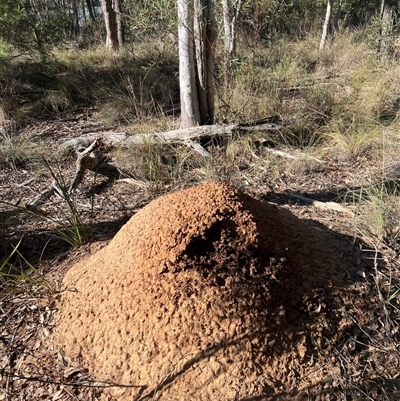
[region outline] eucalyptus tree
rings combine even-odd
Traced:
[[[333,4],[333,0],[327,0],[327,4],[325,18],[324,22],[323,27],[322,35],[319,48],[321,50],[323,50],[327,42],[328,38],[329,32],[331,29],[331,17]]]
[[[212,0],[177,0],[178,12],[178,28],[179,70],[179,76],[181,107],[181,124],[182,128],[186,128],[198,125],[212,124],[214,120],[214,47],[216,39],[216,30],[214,16],[214,5]]]
[[[232,0],[222,0],[223,24],[224,28],[225,50],[228,56],[230,57],[234,56],[236,48],[237,33],[236,29],[240,11],[242,4],[242,0],[235,0],[233,3]]]
[[[381,15],[381,31],[380,46],[380,50],[382,57],[386,57],[392,53],[394,40],[393,34],[394,26],[394,22],[397,6],[397,1],[393,0],[382,0]]]
[[[32,51],[39,51],[43,53],[54,44],[60,42],[65,36],[70,34],[69,30],[71,18],[67,9],[63,6],[64,2],[60,0],[0,0],[0,38],[4,41],[19,49]]]
[[[117,22],[116,13],[113,7],[113,0],[101,0],[101,4],[103,15],[106,31],[106,46],[113,49],[119,47],[118,39]]]

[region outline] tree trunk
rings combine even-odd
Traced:
[[[393,21],[395,4],[395,0],[382,0],[381,18],[382,24],[381,29],[380,50],[382,57],[387,57],[392,53],[393,47],[393,42],[392,38],[393,32],[393,25],[394,25]]]
[[[197,125],[212,124],[214,119],[214,45],[216,38],[215,22],[213,13],[214,9],[212,0],[178,0],[178,26],[179,48],[179,74],[181,105],[181,125],[183,129]]]
[[[335,35],[336,35],[339,29],[339,18],[340,20],[342,6],[343,0],[339,0],[337,9],[334,20],[333,24]]]
[[[123,46],[124,40],[124,29],[122,17],[122,0],[114,0],[114,3],[116,15],[117,33],[118,43],[120,48],[124,47]]]
[[[333,0],[327,0],[327,5],[325,19],[323,27],[323,31],[322,35],[319,49],[322,50],[324,49],[327,42],[330,29],[331,25],[331,16],[332,10]]]
[[[90,18],[94,23],[95,19],[94,10],[92,5],[91,0],[86,0],[87,7],[89,12]]]
[[[222,0],[223,22],[224,27],[225,43],[225,49],[229,59],[235,55],[236,47],[236,25],[242,4],[242,0],[237,0],[235,5],[232,7],[230,0]]]
[[[101,0],[101,4],[105,23],[107,37],[106,35],[106,47],[114,49],[118,47],[118,38],[117,29],[116,14],[112,6],[112,0]]]
[[[196,80],[196,74],[194,62],[193,18],[193,4],[191,0],[178,0],[178,29],[179,69],[180,99],[181,107],[181,128],[188,128],[200,124],[200,115],[198,98]]]
[[[95,140],[100,140],[103,145],[112,147],[124,144],[124,146],[149,144],[154,143],[182,143],[186,144],[201,139],[207,139],[216,138],[220,139],[249,132],[269,132],[271,133],[280,131],[283,127],[287,127],[294,122],[284,123],[278,115],[268,117],[239,124],[223,125],[210,125],[189,127],[171,131],[147,134],[145,133],[129,135],[125,133],[105,132],[101,134],[95,132],[82,135],[82,136],[69,140],[63,143],[60,150],[61,154],[66,155],[74,151],[79,153],[79,149],[86,148],[92,144]]]
[[[85,25],[87,25],[86,9],[85,5],[85,1],[83,0],[81,2],[82,11],[82,15],[83,19]]]
[[[43,54],[44,56],[44,47],[40,32],[37,28],[37,22],[35,18],[35,16],[40,15],[32,3],[28,1],[22,3],[27,17],[28,23],[33,32],[33,35],[35,39],[37,47],[42,56]]]
[[[213,0],[194,0],[195,5],[194,24],[195,52],[195,61],[197,68],[197,82],[200,112],[200,125],[213,124],[214,120],[214,100],[215,94],[214,79],[215,75],[214,62],[214,49],[216,38],[216,30],[214,16],[214,7]]]
[[[231,29],[230,4],[229,0],[222,0],[223,21],[225,38],[225,49],[229,56],[232,53],[233,49],[234,42],[233,37],[233,33]]]
[[[71,32],[72,36],[75,36],[79,34],[80,30],[79,22],[79,18],[78,5],[76,4],[76,0],[73,0],[72,5],[73,16],[71,28]]]

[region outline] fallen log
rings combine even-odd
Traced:
[[[115,177],[122,172],[118,167],[105,160],[103,154],[105,150],[119,146],[145,145],[149,144],[177,144],[188,146],[203,157],[211,157],[211,154],[201,145],[206,141],[216,139],[229,139],[236,135],[241,135],[251,132],[276,132],[292,124],[293,121],[283,123],[279,116],[273,116],[244,123],[227,125],[217,125],[199,126],[156,133],[131,135],[123,132],[91,132],[69,140],[61,144],[59,153],[66,154],[73,152],[77,155],[75,175],[70,184],[65,190],[67,195],[74,191],[82,181],[87,170],[96,171],[101,174]],[[25,206],[29,209],[36,209],[41,204],[54,195],[62,196],[60,189],[54,181],[46,190],[39,194]],[[276,155],[293,159],[303,159],[305,155],[295,156],[276,150],[270,150]],[[314,160],[321,162],[318,158]]]
[[[279,116],[272,116],[239,124],[223,125],[213,125],[199,126],[156,133],[144,134],[135,134],[131,135],[123,132],[92,132],[69,140],[61,144],[60,152],[64,154],[70,153],[74,151],[77,155],[76,168],[76,173],[69,187],[69,192],[75,190],[82,180],[86,170],[96,171],[101,174],[110,175],[110,170],[115,177],[121,170],[111,163],[99,162],[103,159],[101,154],[103,149],[121,146],[143,145],[154,144],[179,144],[189,147],[202,156],[208,158],[212,155],[202,146],[201,142],[209,141],[222,138],[224,140],[232,138],[235,135],[242,135],[251,132],[275,132],[294,123],[293,121],[283,122]],[[275,149],[265,148],[268,151],[275,155],[295,160],[304,159],[311,159],[320,163],[324,163],[321,160],[304,154],[296,155],[292,155]]]
[[[120,132],[89,133],[67,141],[62,144],[60,150],[62,153],[81,152],[87,148],[95,141],[99,139],[107,146],[112,147],[124,145],[142,145],[152,143],[180,143],[190,147],[202,155],[209,157],[209,153],[200,145],[200,147],[193,141],[202,139],[222,137],[228,137],[234,134],[241,134],[251,132],[280,131],[284,126],[288,126],[290,123],[283,123],[281,119],[277,116],[273,116],[262,119],[251,121],[246,123],[226,125],[210,125],[200,126],[157,133],[143,134],[136,134],[130,135],[126,133]]]

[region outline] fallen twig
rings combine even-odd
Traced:
[[[328,210],[332,210],[354,216],[354,212],[349,209],[335,202],[323,202],[292,193],[288,193],[287,195],[291,197],[302,201],[308,204],[310,204],[320,209]]]

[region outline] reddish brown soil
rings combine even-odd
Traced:
[[[90,372],[98,379],[110,380],[123,385],[112,388],[111,393],[115,400],[208,400],[281,399],[307,399],[306,389],[318,383],[331,382],[340,371],[340,367],[331,365],[320,356],[332,352],[329,342],[339,340],[349,326],[337,303],[351,296],[343,271],[340,244],[334,235],[314,222],[298,219],[286,209],[256,200],[229,185],[218,183],[209,183],[161,197],[139,211],[118,233],[108,246],[76,264],[65,274],[64,283],[67,289],[62,296],[56,334],[57,343],[65,349],[66,354],[89,367]]]

